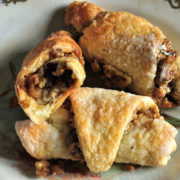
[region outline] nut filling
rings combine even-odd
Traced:
[[[155,86],[156,88],[154,94],[155,99],[157,99],[158,104],[162,107],[172,107],[173,102],[174,104],[173,100],[169,94],[170,93],[172,89],[171,85],[171,81],[178,75],[177,68],[175,64],[175,61],[177,57],[177,52],[171,49],[171,46],[170,41],[166,40],[164,40],[163,44],[162,44],[160,49],[160,53],[158,57],[159,60],[156,75],[155,82]]]
[[[70,120],[68,122],[68,126],[70,129],[69,135],[66,137],[68,144],[67,143],[67,148],[69,152],[70,159],[76,161],[84,162],[84,159],[83,154],[81,150],[78,138],[76,131],[76,128],[74,122],[74,115],[71,103],[69,99],[66,99],[62,106],[64,108],[68,111],[70,112],[71,116]]]
[[[158,59],[158,64],[157,69],[156,76],[154,80],[155,86],[153,97],[156,101],[159,106],[165,108],[175,106],[176,102],[173,99],[170,94],[172,92],[171,81],[178,75],[177,68],[175,64],[175,61],[177,57],[177,52],[173,50],[172,49],[171,44],[169,40],[165,39],[161,46],[159,50]],[[94,60],[90,60],[91,68],[93,72],[98,73],[100,77],[104,82],[104,83],[107,88],[124,89],[128,89],[128,87],[132,82],[132,77],[124,72],[120,70],[117,70],[115,67],[101,63],[101,60],[96,59]]]
[[[46,105],[44,104],[50,103],[54,101],[56,97],[63,93],[74,83],[75,79],[72,70],[67,67],[66,61],[61,60],[61,58],[57,58],[49,61],[44,65],[38,69],[35,73],[30,74],[27,78],[25,86],[27,91],[29,95],[36,99],[37,99],[38,103],[41,104]]]
[[[110,65],[108,65],[101,63],[97,60],[93,60],[95,61],[91,61],[91,68],[93,72],[98,73],[103,81],[105,82],[105,86],[108,88],[115,88],[124,89],[132,82],[132,78],[127,74],[122,71],[118,70],[114,67]],[[105,75],[105,79],[104,77]]]

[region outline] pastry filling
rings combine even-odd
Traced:
[[[153,119],[160,118],[159,114],[158,116],[154,109],[150,108],[151,109],[144,110],[140,110],[135,113],[131,122],[128,124],[127,129],[131,127],[146,127],[144,128],[149,129],[151,128],[150,125],[152,124],[153,120]]]
[[[83,162],[84,160],[83,154],[80,148],[80,146],[74,122],[74,114],[72,108],[71,103],[69,99],[66,99],[62,106],[62,108],[66,109],[69,113],[70,113],[71,117],[68,122],[68,126],[70,129],[68,136],[66,137],[68,144],[67,143],[67,148],[69,153],[70,159],[75,161],[79,161]]]
[[[60,131],[63,136],[64,136],[65,140],[66,148],[68,153],[68,157],[72,160],[77,161],[84,161],[83,155],[81,150],[80,147],[78,138],[74,122],[74,115],[71,104],[70,100],[67,98],[62,105],[57,111],[52,114],[51,114],[50,118],[46,120],[46,121]]]
[[[173,101],[174,101],[169,94],[172,91],[171,82],[178,74],[176,64],[175,66],[175,61],[177,57],[177,52],[173,50],[172,49],[170,41],[166,39],[165,39],[160,48],[160,50],[158,56],[158,64],[155,81],[155,86],[154,97],[157,101],[158,105],[162,107],[172,107],[174,103]],[[93,72],[98,73],[101,78],[105,83],[105,85],[109,88],[113,88],[124,89],[128,87],[131,83],[132,82],[132,78],[128,75],[112,66],[103,64],[98,60],[94,59],[96,60],[91,61],[91,67]]]
[[[48,61],[47,63],[42,66],[34,73],[30,74],[27,78],[25,86],[27,91],[30,96],[36,99],[39,104],[45,104],[53,102],[57,97],[58,96],[64,93],[68,88],[72,86],[72,85],[75,81],[76,77],[73,73],[72,69],[71,68],[67,66],[68,60],[69,57],[59,57],[61,58],[56,58]],[[74,61],[74,56],[73,59]]]
[[[130,83],[131,85],[132,80],[130,76],[123,72],[110,65],[103,64],[99,62],[97,61],[99,60],[95,60],[91,62],[91,67],[93,72],[98,73],[99,73],[101,78],[104,82],[106,87],[111,88],[117,88],[122,89],[126,88]],[[104,77],[105,75],[105,79]]]
[[[170,96],[168,98],[168,95],[171,91],[172,89],[171,84],[170,82],[178,75],[177,68],[175,64],[175,61],[177,57],[177,52],[171,49],[171,45],[169,41],[165,39],[160,49],[160,53],[158,57],[159,60],[156,74],[155,83],[156,89],[154,93],[154,97],[155,97],[162,107],[167,107],[168,105],[172,100]]]

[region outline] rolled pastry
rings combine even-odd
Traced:
[[[66,109],[61,107],[56,111],[50,115],[49,119],[38,124],[30,120],[18,121],[16,122],[15,127],[17,133],[23,145],[29,154],[34,158],[43,160],[54,159],[63,158],[61,159],[81,160],[82,158],[82,154],[80,150],[79,151],[79,146],[77,142],[77,136],[75,132],[75,128],[73,127],[72,116],[71,112]]]
[[[50,124],[49,125],[46,121],[40,122],[42,123],[37,124],[30,120],[26,120],[22,121],[17,121],[16,124],[15,128],[18,135],[23,145],[31,156],[37,159],[58,159],[56,158],[70,159],[67,149],[66,145],[65,138],[67,134],[65,130],[70,128],[68,127],[63,124],[62,127],[66,129],[59,130]]]
[[[103,11],[104,11],[103,9],[94,4],[90,3],[86,1],[81,2],[79,1],[75,1],[71,3],[70,4],[66,11],[65,18],[65,22],[69,29],[73,34],[76,38],[77,37],[81,34],[83,30],[91,24],[93,20],[96,16],[98,14]]]
[[[172,82],[172,85],[173,89],[172,94],[171,94],[174,100],[175,99],[178,103],[179,105],[180,103],[180,55],[177,59],[176,63],[179,75],[178,74],[178,78],[177,76]]]
[[[105,11],[97,14],[92,23],[83,30],[81,29],[82,35],[80,38],[79,43],[87,60],[91,63],[92,70],[100,75],[105,77],[105,85],[109,88],[127,89],[136,94],[149,96],[153,98],[160,107],[165,108],[176,106],[178,103],[176,97],[171,95],[172,91],[171,81],[178,75],[176,64],[174,63],[177,57],[177,52],[172,49],[171,43],[159,28],[154,26],[146,20],[127,12],[109,12]],[[76,17],[81,20],[84,16],[73,11],[71,11],[71,17]],[[69,8],[72,9],[74,8],[81,9],[81,5],[72,3]],[[69,16],[69,11],[66,12],[66,17]],[[80,26],[81,22],[80,20],[77,25]],[[87,11],[92,14],[92,18],[94,14],[89,11]]]
[[[48,118],[50,114],[58,109],[69,95],[72,90],[80,86],[83,82],[85,78],[84,63],[81,50],[80,48],[71,37],[70,33],[64,31],[60,31],[50,35],[48,38],[36,46],[32,51],[28,53],[23,62],[22,67],[17,77],[15,88],[16,88],[16,92],[20,105],[25,112],[30,118],[33,121],[37,123],[41,122]]]
[[[83,157],[90,171],[95,172],[100,172],[108,170],[114,161],[124,163],[132,163],[151,166],[165,166],[170,158],[170,154],[176,149],[175,137],[178,131],[173,126],[167,123],[159,113],[158,107],[150,97],[139,96],[113,90],[109,90],[97,88],[79,88],[74,90],[70,96],[73,114],[72,118],[74,122],[78,138],[78,141],[81,151],[77,150],[72,154],[83,153],[83,156],[79,154],[79,157]],[[16,122],[16,130],[25,148],[29,152],[31,147],[34,149],[42,147],[42,143],[38,143],[42,141],[47,145],[42,148],[45,154],[44,159],[50,159],[48,157],[63,158],[62,153],[58,154],[61,150],[57,148],[61,148],[65,151],[68,146],[66,145],[74,142],[72,141],[68,142],[67,136],[68,132],[64,133],[59,130],[59,134],[61,137],[59,141],[57,137],[54,141],[40,134],[39,131],[32,126],[24,126],[25,122]],[[48,154],[50,146],[53,147],[57,153],[57,155],[51,156]],[[66,124],[60,122],[60,127],[57,129],[68,129]],[[66,159],[72,158],[66,154],[70,151],[67,149],[63,156],[67,155]],[[49,130],[52,125],[52,121],[48,121]],[[51,137],[54,133],[51,131],[47,136]],[[34,153],[31,149],[31,155],[35,157]],[[66,140],[65,142],[63,139],[63,135]],[[46,133],[44,130],[40,130],[42,132]],[[72,134],[70,130],[68,134]],[[33,134],[38,134],[37,137]],[[31,129],[35,131],[32,133]],[[43,126],[39,126],[40,129]],[[32,141],[32,136],[34,140]]]

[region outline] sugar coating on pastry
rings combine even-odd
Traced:
[[[174,102],[169,99],[165,96],[170,93],[171,89],[170,83],[177,75],[177,69],[175,62],[178,53],[172,49],[171,43],[161,31],[158,27],[154,26],[142,17],[139,17],[127,12],[102,12],[98,14],[90,26],[85,29],[82,36],[80,38],[79,43],[87,59],[91,64],[95,62],[102,66],[102,70],[107,78],[112,78],[107,76],[105,65],[113,66],[118,71],[125,73],[124,75],[120,75],[119,79],[124,79],[128,82],[121,88],[127,88],[131,91],[137,94],[149,96],[154,98],[159,106],[164,107],[170,107],[174,106]],[[132,79],[127,81],[125,75],[128,76]],[[119,84],[116,88],[122,87]],[[117,80],[117,84],[122,81]],[[116,78],[119,76],[116,72]]]
[[[177,133],[177,130],[171,125],[165,121],[162,117],[153,119],[153,118],[143,114],[139,114],[133,121],[128,124],[122,138],[117,154],[115,161],[115,162],[122,163],[130,163],[149,166],[165,166],[170,158],[170,154],[176,150],[176,146],[175,137]]]
[[[154,89],[154,81],[157,65],[156,67],[157,55],[156,51],[158,47],[162,42],[162,37],[164,40],[165,37],[158,28],[153,26],[143,18],[135,16],[129,13],[125,12],[109,12],[101,13],[96,19],[89,27],[85,29],[84,34],[80,39],[80,45],[87,56],[91,59],[95,57],[101,61],[102,61],[126,72],[135,79],[135,82],[132,82],[132,87],[135,92],[144,94],[151,95]],[[145,80],[147,83],[144,84]]]
[[[70,131],[70,127],[68,126],[69,116],[70,116],[66,110],[62,108],[61,108],[54,112],[49,121],[51,124],[45,121],[38,124],[37,124],[30,120],[18,121],[16,122],[15,127],[17,133],[23,145],[28,153],[33,157],[37,159],[58,159],[56,158],[70,159],[70,153],[68,150],[68,144],[70,143],[70,139],[66,138],[69,136]]]
[[[148,97],[138,96],[127,93],[116,91],[97,88],[79,88],[72,92],[70,96],[75,117],[74,119],[79,140],[80,145],[83,152],[84,157],[88,167],[92,172],[100,172],[108,170],[114,161],[125,129],[127,125],[132,119],[134,112],[141,108],[141,110],[151,108],[158,118],[159,114],[157,107],[152,99]]]

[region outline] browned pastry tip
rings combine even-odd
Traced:
[[[73,1],[69,6],[66,11],[65,18],[65,22],[69,27],[71,32],[76,36],[82,33],[84,29],[90,25],[95,17],[96,17],[96,15],[103,11],[105,11],[104,10],[96,5],[86,1],[81,2],[79,1]]]

